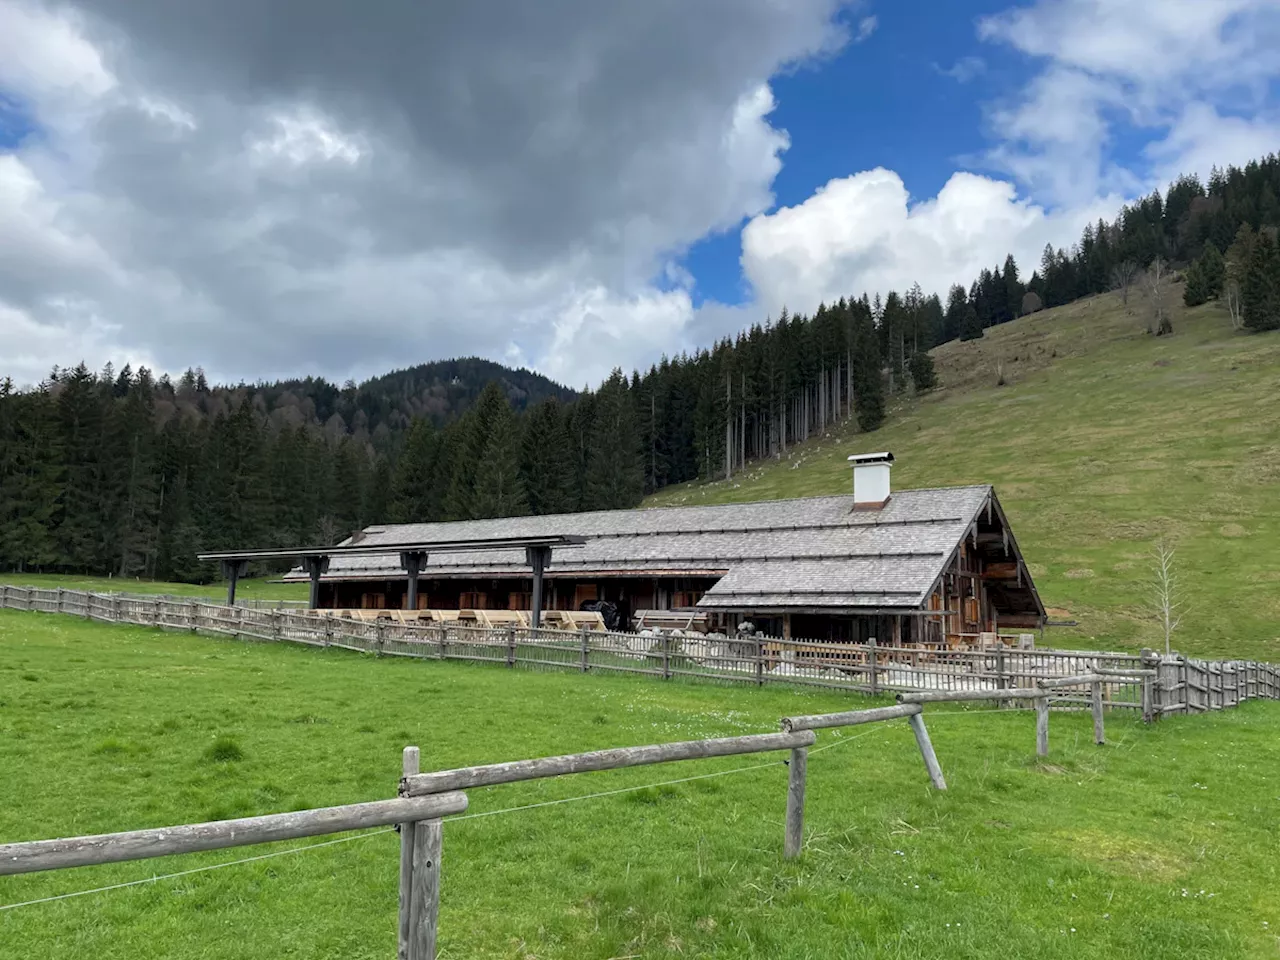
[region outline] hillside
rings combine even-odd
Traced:
[[[848,453],[887,449],[896,454],[895,488],[990,482],[996,486],[1043,597],[1055,618],[1079,620],[1079,628],[1052,628],[1048,642],[1065,645],[1132,648],[1156,642],[1156,628],[1144,608],[1153,542],[1162,535],[1176,541],[1186,611],[1174,643],[1182,651],[1280,660],[1280,335],[1236,333],[1216,303],[1186,310],[1176,289],[1172,337],[1147,336],[1141,297],[1124,307],[1115,293],[1097,296],[989,329],[981,341],[947,343],[933,351],[941,389],[893,404],[885,427],[869,435],[847,426],[790,450],[785,458],[752,465],[729,482],[669,488],[649,499],[650,504],[707,503],[816,495],[849,490]]]

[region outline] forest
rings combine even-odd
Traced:
[[[986,329],[1030,312],[1111,290],[1145,289],[1158,302],[1162,285],[1181,272],[1188,305],[1221,299],[1235,327],[1255,331],[1280,329],[1280,158],[1214,171],[1206,185],[1190,175],[1122,209],[1114,221],[1090,225],[1070,250],[1047,248],[1029,276],[1011,257],[941,297],[919,289],[845,298],[802,316],[788,312],[692,354],[679,354],[628,376],[619,368],[596,390],[579,394],[532,373],[477,359],[442,361],[339,387],[317,378],[265,384],[210,387],[201,371],[189,370],[175,381],[143,369],[90,371],[84,364],[52,371],[45,382],[25,390],[0,380],[0,569],[200,581],[216,573],[194,560],[199,549],[329,545],[372,523],[459,519],[630,507],[667,484],[729,476],[755,459],[781,454],[838,421],[852,418],[863,432],[879,428],[891,397],[937,386],[929,349],[950,340],[981,338]],[[1174,333],[1162,317],[1149,325],[1152,334]]]

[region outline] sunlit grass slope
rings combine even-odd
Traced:
[[[1185,652],[1280,660],[1280,335],[1234,333],[1223,310],[1213,304],[1187,311],[1175,287],[1174,336],[1157,338],[1145,334],[1145,301],[1135,295],[1126,309],[1117,295],[1100,296],[990,329],[982,341],[948,344],[934,351],[942,388],[928,396],[896,402],[886,426],[871,435],[841,428],[726,482],[670,488],[650,500],[654,504],[706,503],[826,494],[851,489],[846,455],[884,449],[896,455],[893,482],[899,488],[992,482],[1008,512],[1043,598],[1057,619],[1076,619],[1080,628],[1055,630],[1049,637],[1055,644],[1131,648],[1157,642],[1156,629],[1145,609],[1152,543],[1161,536],[1176,542],[1185,613],[1175,644]]]

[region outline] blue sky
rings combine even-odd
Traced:
[[[849,44],[837,55],[782,74],[772,83],[778,105],[773,117],[775,125],[787,131],[791,144],[773,190],[780,207],[799,204],[830,179],[881,166],[898,171],[914,196],[934,196],[958,167],[982,168],[976,162],[990,142],[984,128],[984,104],[1027,81],[1035,67],[1026,59],[978,40],[978,18],[1004,10],[1008,4],[913,0],[851,10],[845,18],[854,34],[865,17],[875,17],[875,30],[863,41]],[[742,249],[737,229],[706,238],[690,250],[683,263],[698,280],[694,299],[739,304],[751,296],[737,263]]]
[[[1249,160],[1280,147],[1280,0],[910,0],[704,0],[698,3],[476,0],[441,18],[437,5],[401,0],[362,5],[325,0],[0,0],[0,341],[0,375],[34,383],[55,364],[129,362],[172,372],[200,364],[217,380],[321,374],[339,382],[441,357],[473,354],[535,368],[575,387],[709,343],[780,311],[809,312],[823,301],[920,285],[938,294],[1013,253],[1028,274],[1046,244],[1071,245],[1082,227],[1181,173]]]

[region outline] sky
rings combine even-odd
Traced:
[[[847,0],[474,0],[464,5],[332,0],[0,0],[0,376],[35,384],[55,366],[139,363],[172,374],[197,365],[223,383],[319,374],[339,383],[450,356],[475,355],[535,369],[575,388],[704,345],[789,309],[806,313],[841,296],[920,286],[939,295],[1013,253],[1028,276],[1046,243],[1069,247],[1085,225],[1178,176],[1262,156],[1280,148],[1280,0]]]

